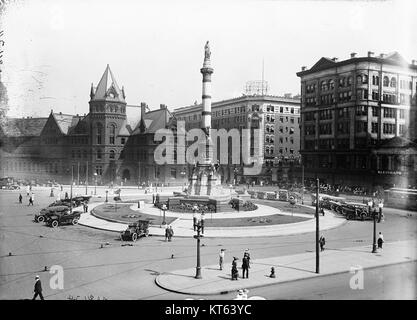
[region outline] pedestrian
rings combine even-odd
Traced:
[[[32,191],[31,196],[31,203],[33,207],[34,204],[34,194]]]
[[[170,233],[169,228],[168,225],[165,230],[165,243],[169,237],[169,231]]]
[[[168,241],[171,241],[172,236],[173,238],[174,232],[172,226],[170,226],[169,229],[168,237]]]
[[[196,231],[197,225],[197,214],[195,208],[193,208],[193,227],[194,231]]]
[[[68,194],[68,192],[65,192],[65,199],[69,199]]]
[[[23,198],[21,194],[19,194],[19,201],[20,205],[22,202],[22,198]]]
[[[35,280],[34,291],[34,295],[32,301],[33,299],[34,301],[39,294],[40,299],[43,300],[44,300],[44,298],[42,294],[42,287],[40,279],[38,275],[36,275]]]
[[[225,256],[225,249],[221,249],[219,255],[219,265],[221,271],[223,269],[223,265]]]
[[[232,280],[238,280],[238,276],[237,263],[237,258],[235,257],[233,257],[231,273]]]
[[[246,274],[246,278],[248,278],[249,271],[248,273],[249,265],[249,260],[247,254],[244,254],[244,256],[242,260],[242,276],[243,280],[245,278],[245,274]]]
[[[319,240],[320,250],[320,251],[324,251],[325,242],[325,238],[322,234]]]
[[[155,193],[153,193],[152,196],[152,203],[155,204]]]
[[[30,193],[30,189],[28,185],[26,189],[27,195],[28,197]]]
[[[369,200],[367,204],[368,204],[368,214],[370,215],[372,210],[372,206],[373,204],[372,200]]]
[[[60,187],[61,193],[63,190],[63,186],[61,184]]]
[[[205,214],[203,210],[200,217],[201,229],[201,233],[204,234],[204,228],[205,218]]]
[[[381,232],[379,232],[379,236],[377,242],[378,245],[378,249],[382,249],[382,248],[384,241],[383,236]]]
[[[271,267],[271,269],[270,276],[268,277],[272,278],[276,278],[275,271],[274,267]]]
[[[250,258],[251,260],[249,249],[245,249],[244,256],[246,256],[248,260],[248,268],[250,268]]]

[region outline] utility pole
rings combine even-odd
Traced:
[[[73,180],[73,164],[71,164],[71,180],[70,195],[70,213],[72,213],[72,196]]]
[[[87,196],[88,194],[88,160],[86,163],[86,183],[85,181],[86,185],[86,190],[85,192]]]
[[[316,273],[319,274],[319,178],[317,178],[316,181],[316,225]]]
[[[304,165],[302,161],[302,204],[304,204]]]

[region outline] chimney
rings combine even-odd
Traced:
[[[141,119],[144,119],[145,118],[146,108],[146,103],[142,102],[141,103]]]
[[[166,109],[167,108],[165,104],[160,104],[160,109]]]
[[[354,52],[350,54],[351,59],[352,58],[355,58],[356,56],[356,52],[355,54]]]
[[[308,68],[305,66],[303,66],[301,67],[302,71],[304,71]]]
[[[373,57],[374,53],[375,52],[369,51],[368,52],[368,57]]]
[[[337,62],[338,62],[338,58],[337,57],[333,57],[332,60],[332,61]]]

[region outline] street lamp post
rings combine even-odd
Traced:
[[[109,190],[106,189],[105,194],[106,192],[106,199],[105,201],[107,204],[108,200],[108,194]]]
[[[97,183],[97,174],[95,171],[94,175],[95,179],[95,184],[94,195],[98,194],[96,193]]]
[[[167,209],[166,205],[164,203],[161,208],[163,211],[163,219],[162,224],[165,225],[166,225],[166,221],[165,217],[166,217],[165,213]]]
[[[202,277],[201,273],[200,254],[200,241],[201,237],[204,237],[200,234],[201,226],[201,220],[199,220],[197,224],[197,235],[194,235],[194,238],[197,239],[197,258],[196,273],[195,278],[197,279],[201,279]]]
[[[319,271],[319,201],[319,180],[317,177],[316,184],[317,189],[316,192],[316,272],[318,275]]]
[[[373,242],[372,253],[377,253],[376,236],[376,212],[374,212],[372,213],[373,219]]]

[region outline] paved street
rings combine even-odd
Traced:
[[[173,242],[164,242],[162,238],[155,236],[142,239],[131,246],[122,246],[114,233],[80,226],[66,226],[54,229],[32,222],[34,213],[53,201],[49,196],[49,189],[35,190],[35,205],[28,207],[24,192],[24,204],[18,204],[19,191],[0,191],[0,299],[24,299],[31,298],[33,291],[34,275],[39,274],[43,283],[45,299],[66,299],[71,296],[83,298],[90,294],[96,297],[111,299],[184,299],[190,296],[168,292],[155,285],[155,277],[160,273],[195,267],[196,240],[189,238],[174,238]],[[275,237],[243,238],[222,238],[202,239],[202,265],[212,265],[217,263],[219,248],[226,248],[226,258],[225,265],[230,265],[232,256],[242,257],[244,249],[249,248],[253,259],[299,254],[314,250],[314,233]],[[340,227],[322,232],[326,236],[328,250],[367,245],[372,242],[372,222],[349,221]],[[377,225],[378,231],[382,231],[386,242],[392,242],[417,238],[417,220],[415,215],[393,214],[386,208],[386,221]],[[288,294],[288,298],[317,298],[316,290],[309,290],[316,279],[299,281],[283,285],[292,287]],[[64,290],[50,289],[48,284],[51,274],[42,271],[44,266],[61,265],[64,269]],[[389,283],[384,283],[393,277],[381,278],[381,285],[372,286],[375,290],[365,294],[381,296]],[[404,264],[383,269],[389,274],[403,270]],[[325,283],[338,285],[340,276],[329,276],[330,281]],[[251,289],[253,293],[264,290],[272,290],[273,286],[263,289]],[[266,296],[271,299],[286,297],[272,295]],[[221,299],[230,299],[232,294],[219,297]],[[301,282],[306,283],[305,291],[301,290]],[[339,292],[343,298],[343,289],[333,289]],[[329,294],[322,298],[331,298]]]

